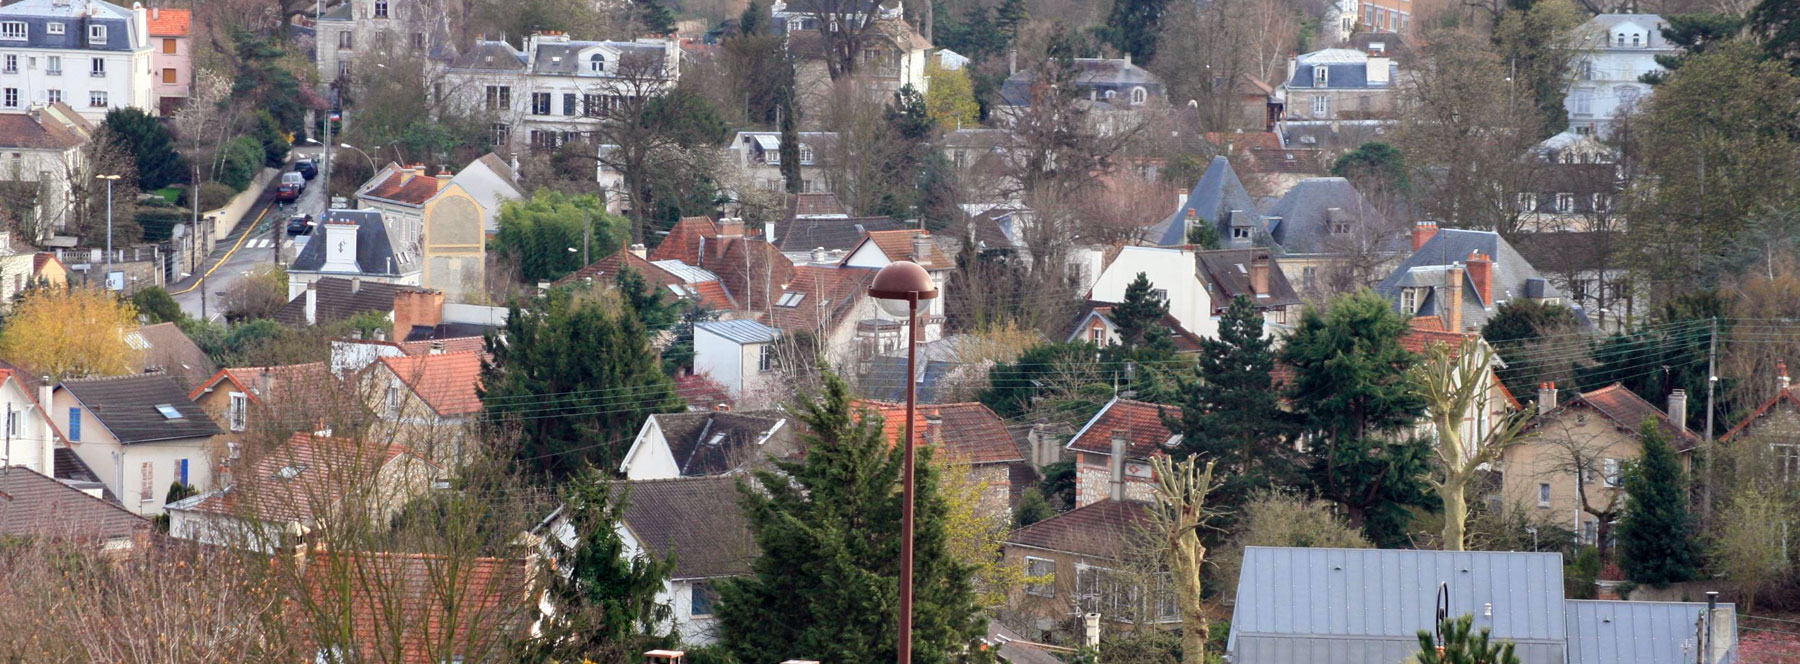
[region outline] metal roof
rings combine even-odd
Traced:
[[[779,334],[779,330],[752,320],[738,319],[736,320],[710,321],[696,323],[696,328],[741,344],[773,342]]]
[[[702,268],[689,265],[679,260],[673,259],[655,261],[651,263],[689,284],[719,280],[718,275]]]
[[[1418,649],[1417,631],[1432,627],[1440,584],[1448,584],[1452,615],[1474,614],[1477,628],[1491,628],[1494,636],[1517,642],[1520,659],[1537,664],[1565,663],[1561,555],[1553,553],[1478,552],[1248,547],[1244,554],[1228,650],[1236,664],[1391,664],[1410,658]]]
[[[1706,603],[1676,602],[1568,600],[1566,604],[1565,620],[1568,637],[1568,664],[1685,664],[1695,661],[1694,649],[1698,640],[1698,622],[1706,611]],[[1729,632],[1719,640],[1736,645],[1735,618],[1722,619],[1718,623]],[[1719,606],[1735,615],[1735,605],[1722,602]],[[1734,657],[1728,656],[1725,661],[1733,661]]]

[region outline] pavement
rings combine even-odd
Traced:
[[[288,237],[285,232],[286,220],[293,214],[312,214],[316,220],[326,211],[327,199],[322,179],[309,180],[299,200],[292,203],[279,203],[274,200],[275,186],[269,187],[233,233],[216,244],[213,253],[206,258],[203,274],[189,275],[167,287],[185,313],[198,317],[202,315],[202,297],[206,298],[204,315],[211,320],[221,320],[221,295],[236,286],[239,281],[261,269],[275,265],[277,246],[281,249],[280,264],[285,266],[305,243],[306,236]],[[293,158],[316,156],[318,149],[296,149]],[[282,171],[293,170],[290,162]]]

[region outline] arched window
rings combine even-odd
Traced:
[[[1104,92],[1104,97],[1109,100],[1114,99],[1117,95],[1117,91],[1113,90],[1108,90]]]
[[[1619,47],[1623,47],[1625,44],[1625,33],[1618,33],[1616,36],[1616,45]]]
[[[590,56],[590,71],[593,73],[603,73],[605,70],[605,62],[604,55],[600,53],[596,53]]]
[[[1640,46],[1640,34],[1634,32],[1631,37],[1631,43],[1632,47],[1636,47]]]
[[[799,157],[802,165],[807,165],[812,164],[814,160],[814,154],[812,149],[809,144],[801,143],[799,147]]]
[[[1142,87],[1134,87],[1131,92],[1131,104],[1144,104],[1147,100],[1147,91]]]

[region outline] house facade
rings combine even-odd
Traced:
[[[56,450],[65,444],[43,404],[51,402],[51,389],[46,385],[35,390],[14,371],[0,368],[0,408],[4,408],[4,441],[0,456],[0,466],[20,467],[51,478],[56,475]]]
[[[111,108],[137,108],[153,115],[160,111],[153,95],[157,73],[153,69],[153,50],[149,29],[149,10],[140,4],[128,8],[98,0],[26,0],[0,7],[0,109],[22,109],[34,105],[66,103],[91,122],[100,122]]]
[[[418,256],[420,285],[444,293],[447,301],[459,302],[485,294],[486,225],[496,223],[499,202],[520,197],[516,184],[497,175],[483,160],[479,160],[456,175],[444,170],[430,176],[422,165],[402,166],[391,163],[355,192],[359,209],[379,212],[391,246],[397,247],[396,256]]]
[[[1169,453],[1180,445],[1182,436],[1166,427],[1161,417],[1181,418],[1181,409],[1116,397],[1110,401],[1070,439],[1065,448],[1073,453],[1077,472],[1075,505],[1079,507],[1110,499],[1117,501],[1151,501],[1156,489],[1149,459],[1154,456]]]
[[[378,438],[402,445],[431,461],[447,467],[455,467],[472,435],[468,428],[480,415],[482,407],[478,394],[483,353],[472,351],[449,352],[446,348],[424,354],[379,357],[361,379],[361,394],[376,415]]]
[[[526,149],[552,150],[572,140],[584,140],[597,130],[608,110],[627,98],[656,96],[673,87],[679,79],[679,47],[666,39],[640,39],[633,41],[579,41],[563,33],[540,32],[527,37],[522,51],[503,41],[480,40],[442,69],[434,95],[489,119],[497,150],[516,154]]]
[[[1012,532],[1001,546],[1004,561],[1022,568],[1028,577],[1043,581],[1026,584],[1011,597],[1010,609],[1027,622],[1028,637],[1036,640],[1064,625],[1073,615],[1098,614],[1103,631],[1180,622],[1172,591],[1165,576],[1134,573],[1145,563],[1136,553],[1155,520],[1146,504],[1141,501],[1107,499],[1085,505]]]
[[[1288,61],[1288,79],[1279,86],[1277,94],[1285,99],[1286,118],[1290,120],[1326,121],[1341,120],[1366,120],[1386,118],[1393,108],[1399,66],[1388,57],[1351,49],[1329,48],[1296,56]]]
[[[785,179],[781,171],[781,134],[777,132],[746,131],[736,133],[727,151],[728,156],[736,165],[744,182],[759,188],[772,191],[785,191]],[[824,164],[837,145],[837,134],[833,132],[798,132],[800,143],[798,150],[803,193],[812,194],[826,191]]]
[[[1439,228],[1434,222],[1422,221],[1416,223],[1412,237],[1413,252],[1374,289],[1391,302],[1402,315],[1420,317],[1435,316],[1441,319],[1441,329],[1455,332],[1470,331],[1484,326],[1502,304],[1520,298],[1570,307],[1581,322],[1588,324],[1587,313],[1545,278],[1497,232]]]
[[[1592,134],[1602,137],[1610,136],[1619,116],[1633,109],[1652,93],[1652,86],[1639,80],[1642,75],[1666,71],[1655,61],[1658,55],[1675,55],[1680,50],[1668,42],[1661,32],[1668,24],[1656,14],[1599,14],[1578,28],[1578,41],[1571,58],[1573,74],[1565,99],[1570,129],[1580,134]]]
[[[49,407],[55,423],[74,452],[122,502],[125,508],[138,515],[161,515],[170,487],[177,482],[201,491],[213,490],[216,465],[222,450],[214,438],[223,432],[177,383],[163,374],[141,374],[125,376],[64,381],[54,389]]]
[[[179,110],[191,93],[193,81],[192,57],[194,44],[192,30],[191,10],[151,6],[148,10],[147,24],[153,50],[151,65],[153,81],[151,93],[160,115],[169,116]]]
[[[94,124],[63,101],[0,111],[0,153],[5,157],[0,162],[0,181],[15,183],[34,183],[35,197],[32,210],[21,221],[20,230],[34,229],[36,237],[20,237],[21,240],[36,241],[46,238],[65,225],[75,205],[72,180],[89,176],[84,150],[95,128]]]
[[[390,54],[434,54],[449,44],[453,3],[442,0],[345,0],[332,7],[318,18],[315,49],[319,80],[328,82],[333,91],[345,87],[359,62],[374,65]]]
[[[289,297],[300,295],[324,278],[354,279],[358,284],[419,287],[424,277],[417,223],[391,223],[381,210],[373,209],[332,209],[321,216],[315,231],[287,268]]]
[[[830,94],[833,83],[825,58],[834,57],[833,32],[840,30],[860,31],[856,38],[859,48],[854,65],[858,90],[873,100],[885,103],[900,89],[909,86],[923,96],[930,83],[924,71],[934,49],[905,18],[902,2],[886,3],[876,0],[832,3],[810,0],[776,1],[771,5],[772,31],[786,38],[786,48],[795,63],[795,87],[805,106],[821,101]]]
[[[706,374],[730,391],[733,397],[745,402],[754,402],[767,397],[773,382],[778,380],[780,364],[775,345],[781,334],[779,330],[754,320],[738,319],[700,322],[694,325],[695,372]]]

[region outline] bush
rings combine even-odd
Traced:
[[[264,162],[265,154],[261,144],[252,136],[239,136],[227,142],[222,149],[221,167],[216,175],[216,179],[228,186],[235,192],[245,191],[259,172]]]
[[[228,185],[215,181],[209,181],[202,184],[199,191],[200,209],[204,211],[218,209],[227,206],[238,192]],[[187,197],[191,190],[184,190],[181,204],[185,206],[191,205]]]
[[[1594,599],[1598,593],[1595,582],[1600,572],[1600,555],[1597,547],[1583,547],[1565,566],[1565,596],[1569,599]]]
[[[278,121],[267,110],[259,110],[252,114],[253,126],[250,135],[256,139],[263,153],[263,165],[270,167],[281,167],[285,162],[291,146]]]
[[[180,307],[169,293],[162,287],[150,287],[138,291],[132,295],[133,305],[148,324],[178,321],[185,317]]]

